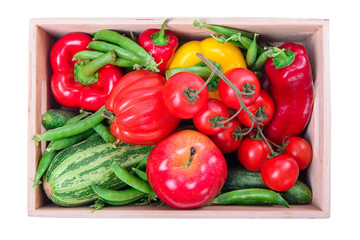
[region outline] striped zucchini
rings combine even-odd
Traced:
[[[44,189],[47,196],[56,204],[61,206],[70,207],[85,205],[90,203],[97,199],[98,197],[91,187],[93,183],[103,188],[118,189],[126,185],[116,177],[110,165],[113,159],[123,167],[129,170],[147,157],[154,146],[146,146],[132,145],[124,143],[119,143],[118,147],[114,148],[111,144],[107,143],[100,137],[95,137],[71,146],[61,151],[55,156],[44,177]]]

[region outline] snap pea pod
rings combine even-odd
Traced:
[[[136,56],[136,55],[129,51],[117,45],[110,43],[102,41],[93,41],[88,44],[87,48],[90,49],[103,52],[105,53],[111,50],[115,51],[116,56],[123,59],[131,62],[136,63],[142,66],[147,66],[146,61]]]
[[[275,192],[271,190],[258,188],[251,188],[247,189],[236,190],[229,192],[221,194],[214,198],[209,204],[227,205],[231,204],[240,205],[257,205],[272,204],[276,204],[290,208],[289,204],[282,198],[280,194]]]
[[[144,170],[146,168],[147,158],[144,158],[143,160],[139,162],[139,164],[135,167],[140,170]]]
[[[89,137],[94,133],[94,129],[89,129],[83,133],[65,138],[60,139],[52,141],[48,146],[46,149],[47,152],[52,151],[65,149],[65,148],[81,141]]]
[[[42,156],[39,162],[36,172],[34,181],[33,186],[34,189],[38,187],[41,182],[40,180],[43,175],[47,169],[55,155],[56,155],[57,151],[53,150],[51,151],[45,151]],[[82,112],[82,113],[71,118],[64,124],[64,126],[69,125],[75,123],[79,121],[88,115],[90,114],[87,112]],[[52,143],[52,142],[48,145],[50,146]]]
[[[246,55],[246,59],[247,67],[250,68],[253,66],[257,58],[257,44],[256,39],[258,35],[259,34],[255,34],[252,42],[249,47]]]
[[[272,56],[273,51],[272,49],[268,49],[260,54],[256,60],[254,64],[251,68],[251,71],[260,71],[262,69],[266,62],[268,58]]]
[[[73,56],[73,60],[80,60],[78,59],[85,60],[93,60],[105,54],[104,52],[88,50],[84,50],[77,53]],[[114,65],[121,67],[133,67],[135,63],[118,57],[113,64]]]
[[[93,37],[93,40],[101,40],[116,44],[125,49],[131,52],[141,59],[145,59],[152,71],[159,71],[157,68],[157,64],[154,59],[147,51],[134,41],[127,37],[120,34],[120,33],[110,30],[104,29],[95,33]]]
[[[132,168],[132,169],[139,178],[145,181],[148,181],[146,172],[143,171],[136,168]]]
[[[114,161],[111,165],[112,168],[116,176],[122,181],[128,185],[142,192],[149,194],[154,194],[154,192],[149,183],[135,176],[130,174],[127,170]]]
[[[116,145],[116,144],[118,141],[118,139],[112,135],[108,127],[101,123],[100,123],[93,127],[93,128],[103,139],[105,142]]]
[[[196,74],[202,78],[203,79],[207,79],[210,75],[212,71],[207,67],[194,66],[192,67],[183,67],[168,69],[165,73],[166,79],[170,79],[169,78],[177,73],[182,72],[191,72]]]
[[[127,189],[123,190],[115,190],[103,188],[92,183],[92,187],[95,193],[99,196],[102,201],[108,204],[113,205],[124,205],[135,202],[135,201],[140,200],[139,199],[147,196],[147,194],[136,189],[132,188]]]
[[[38,142],[39,141],[51,141],[63,138],[72,136],[77,135],[84,132],[98,124],[102,121],[104,120],[103,113],[104,110],[105,112],[105,106],[102,106],[100,109],[90,116],[75,123],[54,129],[49,130],[44,132],[43,133],[32,136],[32,139]]]
[[[195,27],[199,27],[200,29],[203,27],[208,29],[219,34],[229,37],[235,34],[239,34],[240,33],[241,35],[251,39],[254,37],[254,33],[244,31],[228,27],[217,25],[213,25],[202,22],[196,19],[193,23],[193,24]]]

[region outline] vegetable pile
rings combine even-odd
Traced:
[[[127,36],[114,30],[102,29],[91,35],[83,33],[69,33],[56,41],[50,52],[50,62],[53,73],[51,80],[51,91],[55,100],[61,105],[61,109],[50,109],[42,115],[41,122],[45,130],[32,136],[34,142],[47,141],[47,147],[40,160],[33,181],[34,190],[42,184],[47,197],[59,206],[68,207],[91,205],[94,211],[109,205],[166,205],[174,208],[189,209],[212,205],[278,205],[289,207],[293,204],[309,204],[312,200],[312,192],[304,180],[305,171],[312,161],[312,147],[303,135],[311,115],[314,96],[312,73],[307,50],[300,44],[288,42],[280,46],[263,45],[260,34],[194,20],[194,27],[205,28],[213,32],[208,38],[180,43],[176,35],[166,29],[169,20],[165,20],[160,29],[147,29],[136,38],[132,32]]]

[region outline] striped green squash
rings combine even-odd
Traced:
[[[115,175],[110,166],[112,159],[125,168],[130,170],[134,166],[146,158],[154,146],[146,146],[132,145],[124,143],[119,143],[118,147],[114,148],[111,144],[107,143],[100,137],[95,137],[71,146],[59,152],[54,158],[47,171],[44,176],[44,189],[47,196],[57,205],[68,207],[82,206],[90,203],[97,199],[98,197],[92,188],[92,183],[104,188],[115,189],[119,189],[125,186],[125,183],[121,182]]]

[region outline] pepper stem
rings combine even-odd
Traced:
[[[74,72],[74,79],[84,85],[94,84],[97,80],[98,81],[97,71],[102,67],[108,64],[114,64],[116,60],[116,56],[113,50],[112,50],[108,52],[107,53],[100,56],[91,61],[85,60],[87,61],[81,61],[76,63],[75,65]]]
[[[193,147],[191,147],[190,150],[190,156],[188,161],[185,166],[185,168],[188,168],[190,164],[191,163],[196,151],[197,150]]]
[[[155,33],[151,35],[152,42],[157,46],[163,46],[167,45],[169,40],[169,36],[166,35],[165,32],[166,25],[169,21],[169,19],[166,19],[163,23],[161,27],[160,31],[156,32]]]
[[[295,58],[295,53],[292,52],[292,51],[285,49],[280,49],[276,47],[273,47],[273,53],[272,55],[274,64],[276,69],[286,67],[292,64]]]

